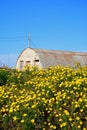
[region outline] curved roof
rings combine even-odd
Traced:
[[[66,51],[52,50],[37,49],[32,49],[36,51],[37,54],[38,52],[39,57],[43,67],[48,66],[59,65],[57,64],[61,65],[65,65],[63,66],[68,65],[72,67],[76,65],[76,63],[80,63],[80,64],[85,66],[86,64],[87,66],[87,53],[81,52],[76,52]]]
[[[83,52],[75,52],[67,51],[53,50],[38,49],[32,48],[28,48],[24,49],[21,53],[18,58],[19,58],[22,53],[27,49],[27,51],[31,49],[33,50],[38,54],[40,62],[41,62],[43,68],[44,67],[49,66],[60,65],[64,65],[62,66],[68,65],[72,67],[76,65],[75,64],[79,62],[81,65],[86,66],[87,64],[87,53]]]

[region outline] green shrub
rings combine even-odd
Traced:
[[[3,130],[87,130],[87,67],[72,68],[68,67],[56,66],[55,67],[51,67],[47,69],[38,69],[34,68],[25,70],[24,71],[10,70],[8,74],[7,75],[8,77],[7,82],[4,86],[0,86],[0,129]]]
[[[9,72],[11,72],[9,70],[4,68],[0,68],[0,86],[5,85],[7,81],[9,76]]]

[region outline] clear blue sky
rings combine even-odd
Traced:
[[[0,3],[0,64],[4,63],[10,66],[15,66],[16,62],[16,60],[21,51],[27,47],[28,47],[28,34],[30,31],[31,35],[31,47],[36,48],[49,49],[56,50],[77,51],[83,51],[87,52],[87,0],[1,0]]]

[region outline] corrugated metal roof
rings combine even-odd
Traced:
[[[68,65],[72,67],[76,66],[76,63],[80,63],[82,66],[86,66],[87,64],[87,53],[85,52],[74,52],[68,51],[52,50],[38,49],[32,48],[27,48],[23,50],[19,56],[17,60],[16,68],[17,67],[18,67],[20,60],[19,61],[20,57],[21,57],[23,61],[23,58],[27,57],[27,59],[31,56],[33,60],[37,57],[40,59],[38,59],[39,61],[38,66],[39,64],[44,68],[48,66],[52,66],[59,65],[68,66]],[[35,57],[32,57],[33,55],[27,52],[35,52]],[[26,55],[23,57],[21,56]]]
[[[52,50],[37,49],[33,49],[39,56],[41,62],[43,67],[48,66],[63,65],[64,66],[68,65],[72,67],[76,65],[76,63],[80,63],[82,66],[86,66],[87,64],[87,53],[85,52],[76,52],[66,51]]]

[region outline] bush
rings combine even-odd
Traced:
[[[0,68],[0,84],[1,86],[6,84],[9,74],[10,71],[6,68]]]
[[[51,67],[46,69],[38,69],[34,68],[30,69],[31,68],[24,70],[26,71],[19,71],[15,70],[15,71],[11,70],[10,75],[8,75],[8,81],[4,87],[0,85],[0,125],[1,129],[8,130],[86,130],[87,128],[87,67],[72,68],[68,67],[56,66],[55,67]],[[14,77],[18,80],[17,81],[13,81]]]

